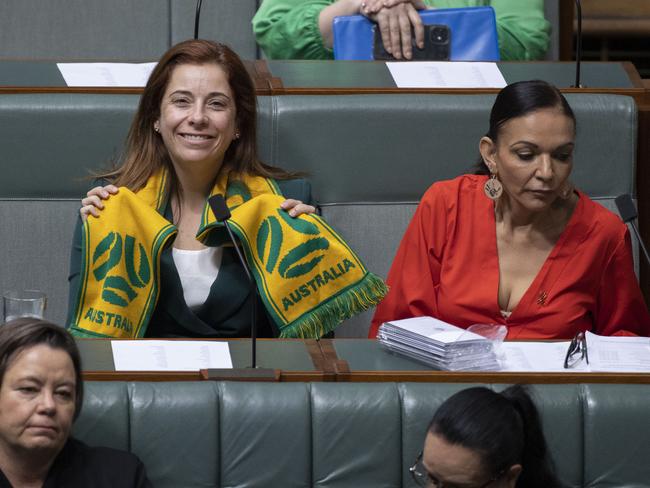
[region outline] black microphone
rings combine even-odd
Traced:
[[[196,10],[195,15],[194,36],[194,40],[198,39],[199,26],[200,20],[200,16],[201,10],[202,0],[197,0]]]
[[[615,203],[623,222],[630,224],[636,236],[647,261],[650,265],[650,256],[644,242],[641,237],[636,224],[634,221],[638,218],[638,215],[636,207],[630,194],[624,194],[615,198]]]
[[[577,16],[577,22],[576,45],[576,73],[575,88],[582,88],[580,81],[580,66],[582,54],[582,19],[581,4],[580,0],[575,0]]]
[[[251,286],[253,297],[253,301],[251,313],[251,348],[252,346],[251,356],[252,368],[256,368],[256,350],[257,328],[257,287],[252,273],[241,251],[237,245],[236,239],[229,226],[228,219],[232,216],[222,195],[214,195],[207,200],[217,221],[223,223],[233,244],[237,254],[246,274]]]

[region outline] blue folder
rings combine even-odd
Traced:
[[[495,15],[492,7],[472,7],[468,8],[436,9],[418,11],[425,25],[439,24],[448,26],[451,33],[450,61],[496,61],[500,60]],[[334,57],[338,60],[373,60],[373,43],[374,35],[373,28],[375,24],[362,15],[336,17],[333,22],[334,48]]]

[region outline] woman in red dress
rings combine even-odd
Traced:
[[[650,317],[634,272],[630,238],[627,228],[620,218],[589,198],[570,183],[576,128],[575,117],[563,94],[543,80],[510,84],[498,94],[491,112],[489,133],[480,140],[481,163],[477,173],[435,183],[425,193],[399,247],[387,280],[391,290],[375,313],[369,335],[375,338],[379,324],[390,320],[429,315],[461,327],[477,324],[502,324],[508,326],[508,339],[570,339],[576,332],[588,330],[601,335],[626,334],[650,335]]]

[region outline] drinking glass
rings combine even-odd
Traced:
[[[7,322],[14,319],[27,317],[43,319],[46,306],[46,294],[38,290],[22,290],[20,291],[8,291],[3,294],[3,301],[4,321]]]

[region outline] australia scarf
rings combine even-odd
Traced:
[[[362,262],[337,233],[319,216],[312,214],[292,218],[279,206],[284,200],[274,180],[257,176],[233,176],[226,173],[219,177],[211,193],[223,195],[232,214],[230,222],[253,272],[259,294],[281,337],[317,338],[327,333],[343,321],[377,304],[388,291],[381,279],[366,270]],[[144,336],[158,297],[160,256],[162,251],[172,240],[177,231],[176,227],[161,215],[167,202],[168,174],[164,170],[150,178],[144,188],[134,193],[123,187],[107,201],[99,219],[91,217],[83,224],[81,276],[71,331],[75,336],[90,337],[137,338]],[[196,238],[207,245],[226,242],[223,224],[217,222],[207,202]]]

